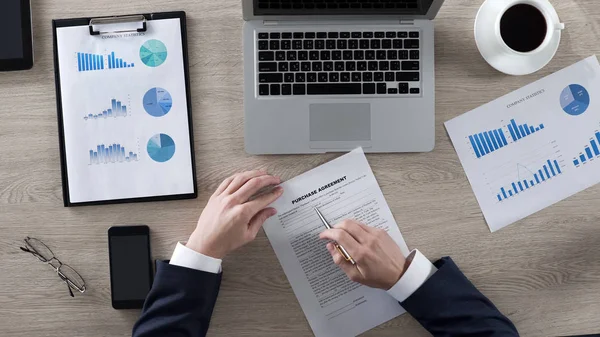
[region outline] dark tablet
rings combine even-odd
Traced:
[[[0,49],[0,71],[23,70],[32,68],[33,64],[33,43],[32,38],[31,7],[30,0],[2,0],[2,10],[0,10],[0,30],[2,37],[0,43],[2,46]]]

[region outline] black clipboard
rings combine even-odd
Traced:
[[[186,15],[184,11],[138,14],[119,16],[108,16],[92,18],[57,19],[52,21],[53,33],[54,63],[57,109],[61,171],[64,207],[68,207],[143,202],[194,199],[198,197],[193,129],[192,108],[190,85],[189,65]],[[57,34],[57,28],[80,26],[89,26],[91,36],[109,33],[123,33],[127,31],[102,31],[93,27],[95,23],[139,22],[139,27],[133,31],[141,32],[145,31],[147,26],[147,20],[180,19],[185,81],[188,112],[188,119],[193,185],[193,193],[173,195],[96,201],[72,203],[70,199],[68,175],[66,155],[61,88]]]

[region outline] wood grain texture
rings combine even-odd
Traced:
[[[0,130],[0,335],[14,337],[37,336],[128,336],[140,311],[116,311],[111,308],[107,246],[107,228],[119,224],[148,224],[152,231],[152,247],[155,258],[168,258],[177,241],[187,239],[206,200],[222,179],[236,171],[262,167],[287,179],[327,161],[337,155],[289,156],[248,156],[243,149],[243,117],[241,43],[242,20],[240,0],[167,0],[97,1],[55,0],[34,2],[33,20],[37,62],[32,71],[0,74],[1,123]],[[489,232],[464,173],[443,126],[443,122],[600,51],[600,5],[590,0],[551,0],[567,27],[557,57],[537,74],[521,77],[504,76],[490,68],[478,54],[473,38],[473,22],[482,0],[447,0],[436,21],[437,144],[434,152],[421,154],[368,155],[370,163],[409,246],[418,247],[431,259],[450,254],[477,287],[514,321],[523,336],[551,336],[600,332],[600,262],[598,258],[600,242],[600,187],[594,187],[494,234]],[[188,14],[195,141],[200,195],[199,200],[63,209],[62,202],[53,69],[51,19],[184,9]],[[256,241],[224,260],[224,279],[209,334],[213,336],[312,336],[311,330],[266,237],[261,233]],[[44,239],[62,260],[81,272],[89,284],[89,292],[72,298],[52,270],[17,248],[27,234]],[[365,336],[427,336],[427,332],[407,314],[366,333]]]

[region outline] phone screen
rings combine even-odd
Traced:
[[[113,307],[115,302],[122,302],[129,303],[128,307],[141,307],[151,287],[152,281],[152,272],[150,258],[149,235],[145,234],[126,234],[109,235],[110,258],[112,293]]]
[[[0,59],[19,59],[23,57],[23,46],[21,12],[22,11],[21,4],[21,0],[2,0],[2,10],[0,10],[0,32],[3,32],[2,36],[2,47],[0,47]]]

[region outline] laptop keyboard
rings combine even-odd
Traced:
[[[263,9],[370,9],[374,8],[385,9],[407,9],[405,8],[414,9],[418,8],[418,0],[389,0],[385,1],[373,0],[329,0],[325,1],[321,0],[258,0],[258,8]]]
[[[332,32],[271,32],[257,32],[258,92],[260,96],[317,95],[378,95],[413,96],[421,94],[420,31],[366,31]]]

